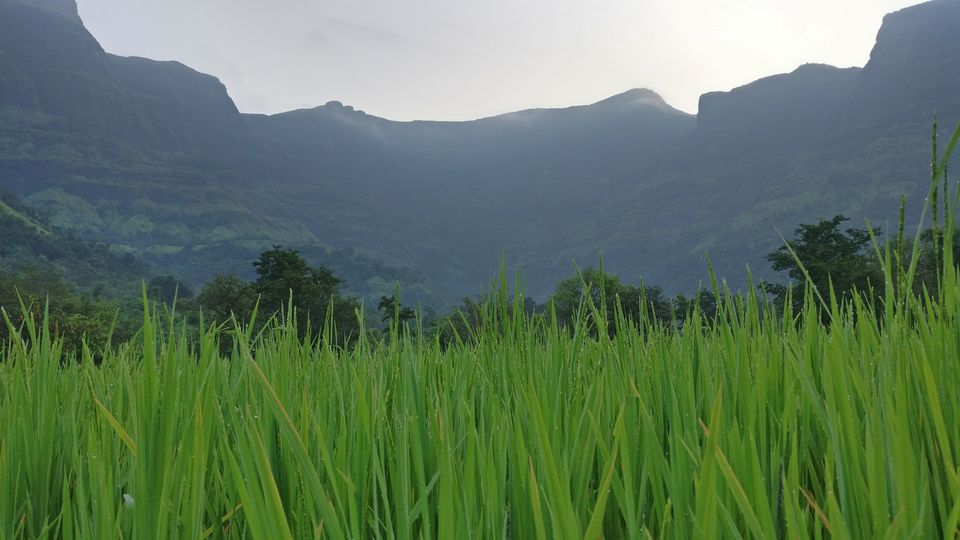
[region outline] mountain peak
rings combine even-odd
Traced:
[[[954,91],[960,72],[960,42],[956,38],[956,28],[960,27],[960,3],[956,0],[934,0],[897,11],[885,16],[869,60],[855,89],[851,102],[850,119],[854,125],[865,126],[900,122],[929,124],[934,112],[946,113],[951,119],[960,116],[960,96]]]
[[[806,63],[797,67],[791,74],[798,75],[829,74],[844,70],[844,68],[840,68],[829,64],[817,63]]]
[[[635,88],[610,97],[595,103],[594,105],[643,105],[666,106],[667,104],[661,96],[652,90],[643,88]]]
[[[333,111],[354,112],[354,107],[347,105],[345,105],[340,101],[333,100],[335,101],[330,101],[325,104],[321,108]]]
[[[956,44],[955,30],[960,22],[960,3],[956,0],[932,0],[890,13],[885,16],[867,67],[869,70],[872,64],[889,60],[896,61],[900,55],[916,53],[918,49],[930,52],[936,56],[935,51]]]

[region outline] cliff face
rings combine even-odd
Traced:
[[[960,93],[956,84],[960,79],[960,42],[956,30],[960,25],[960,0],[935,0],[889,14],[884,19],[868,64],[862,69],[842,69],[821,65],[805,65],[790,73],[765,78],[728,92],[712,92],[701,97],[698,118],[698,135],[704,143],[703,152],[716,154],[790,151],[821,146],[848,134],[867,134],[878,129],[899,131],[916,129],[928,124],[936,111],[946,125],[960,119]]]
[[[215,77],[198,72],[177,62],[160,62],[142,58],[131,58],[106,55],[114,73],[129,93],[140,115],[146,139],[164,148],[182,151],[213,153],[225,157],[246,141],[246,126],[236,106],[227,93],[225,86]]]
[[[223,147],[240,144],[246,132],[242,117],[220,81],[175,62],[159,62],[138,58],[123,58],[107,54],[83,25],[76,13],[76,3],[65,0],[0,0],[0,108],[29,110],[46,119],[46,127],[63,131],[82,132],[121,140],[130,145],[161,150],[227,154]]]
[[[956,0],[935,0],[889,14],[885,17],[869,61],[856,83],[849,102],[848,124],[852,127],[869,127],[898,123],[929,123],[932,113],[936,110],[955,119],[960,108],[960,94],[956,85],[960,77],[960,41],[957,31],[960,26],[960,3]]]
[[[823,143],[835,134],[839,126],[843,107],[860,71],[856,68],[842,69],[824,65],[808,64],[790,73],[765,78],[728,92],[708,93],[701,97],[698,118],[698,130],[702,137],[714,139],[728,150],[741,150],[754,152],[758,150],[781,150],[815,146]]]
[[[129,116],[123,105],[129,100],[122,86],[116,78],[100,45],[81,24],[79,19],[51,9],[46,3],[0,0],[0,75],[0,106],[25,108],[54,117],[59,127],[127,137],[130,133]]]

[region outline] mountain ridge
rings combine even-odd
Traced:
[[[77,22],[82,22],[80,18],[78,5],[75,0],[1,0],[5,2],[19,3],[60,15]]]
[[[833,211],[856,218],[894,216],[901,192],[907,194],[915,211],[925,192],[922,177],[930,154],[919,112],[935,103],[945,122],[960,118],[960,103],[948,90],[960,83],[960,45],[945,38],[960,4],[935,0],[885,17],[870,63],[862,69],[809,64],[723,92],[704,94],[697,116],[678,111],[650,89],[633,89],[587,105],[517,111],[470,121],[392,121],[334,101],[318,107],[268,115],[241,113],[220,80],[178,63],[109,55],[77,21],[22,0],[0,1],[0,186],[14,191],[83,235],[142,255],[160,269],[182,273],[193,285],[249,262],[253,253],[277,243],[301,246],[320,252],[347,248],[396,268],[417,269],[449,302],[484,287],[501,257],[513,268],[523,268],[532,294],[541,298],[560,277],[603,256],[606,268],[629,277],[640,275],[671,290],[690,290],[704,277],[703,252],[708,251],[719,275],[739,280],[744,262],[763,269],[762,255],[779,244],[776,232]],[[920,68],[937,71],[931,83],[897,86],[907,65],[932,56],[930,46],[941,54]],[[916,39],[918,31],[937,39]]]

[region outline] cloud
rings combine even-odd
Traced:
[[[338,18],[330,18],[323,24],[326,30],[344,39],[367,45],[380,46],[408,46],[414,44],[416,40],[402,34],[371,25],[365,24],[361,22]]]

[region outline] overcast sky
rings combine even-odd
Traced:
[[[884,14],[918,2],[914,0],[258,0],[79,0],[80,15],[108,52],[182,62],[221,79],[243,112],[274,112],[316,106],[334,99],[389,119],[469,119],[531,107],[556,107],[590,103],[631,88],[644,87],[658,91],[671,105],[695,113],[699,95],[711,90],[727,90],[767,75],[789,71],[808,61],[859,67],[866,62]]]

